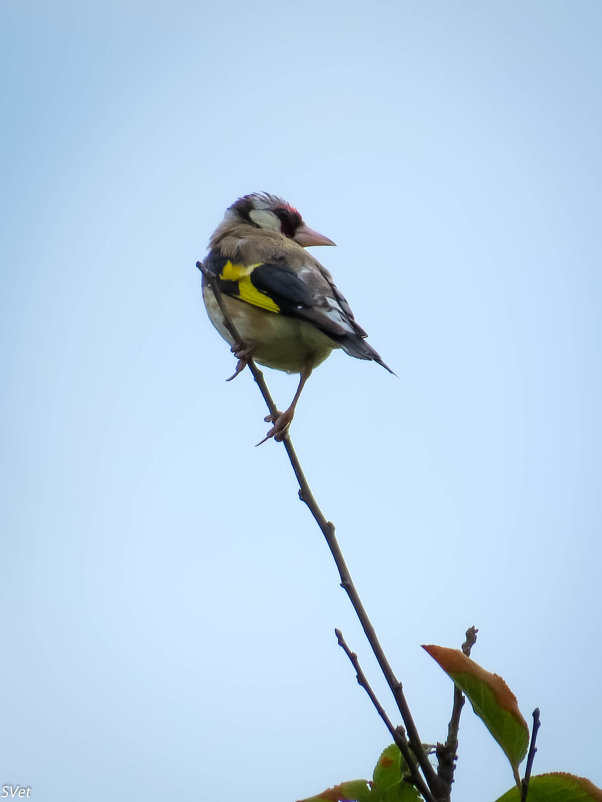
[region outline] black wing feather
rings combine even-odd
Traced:
[[[313,298],[310,292],[304,283],[286,262],[282,261],[262,264],[254,269],[250,277],[252,283],[257,289],[266,294],[276,302],[284,314],[293,314],[300,309],[312,307]]]
[[[360,359],[374,360],[392,373],[394,373],[382,360],[377,352],[365,341],[366,333],[355,320],[347,300],[333,282],[331,276],[323,267],[320,271],[330,287],[335,301],[339,308],[341,317],[337,320],[332,317],[332,306],[316,304],[311,292],[304,282],[288,264],[284,258],[263,263],[253,269],[250,279],[255,288],[273,299],[283,314],[311,322],[328,336],[339,342],[342,348],[350,355]],[[236,261],[222,255],[218,249],[213,249],[209,254],[205,263],[207,268],[219,277],[228,261]],[[218,279],[221,291],[234,297],[238,296],[237,281]]]

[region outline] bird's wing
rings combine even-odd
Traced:
[[[216,249],[209,254],[206,265],[216,275],[221,292],[269,312],[309,320],[330,336],[339,337],[354,331],[350,316],[344,311],[320,272],[302,265],[295,270],[284,256],[251,263],[246,260],[225,257]]]
[[[224,257],[218,248],[210,252],[205,265],[216,275],[221,292],[269,312],[303,320],[312,324],[340,345],[347,353],[358,358],[375,360],[388,369],[375,350],[363,340],[368,335],[355,321],[349,305],[343,295],[333,283],[331,275],[315,260],[303,251],[300,259],[295,253],[292,257],[283,256],[249,264],[247,260]]]

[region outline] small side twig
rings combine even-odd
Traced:
[[[448,734],[445,744],[437,744],[436,752],[438,760],[438,776],[451,787],[453,781],[456,764],[458,748],[458,737],[460,718],[465,700],[464,693],[454,684],[454,694],[452,712],[448,728]],[[465,656],[470,656],[471,650],[476,642],[478,629],[472,625],[466,632],[466,639],[461,648]]]
[[[533,724],[531,736],[531,740],[529,749],[524,777],[521,782],[521,802],[526,802],[528,793],[528,789],[535,755],[537,751],[536,744],[537,734],[540,727],[540,711],[537,707],[533,712]]]
[[[336,538],[334,525],[326,519],[315,499],[302,469],[288,432],[282,441],[299,485],[299,498],[306,504],[323,534],[338,569],[342,587],[346,591],[395,700],[407,731],[409,746],[413,752],[435,800],[446,800],[449,796],[449,788],[438,775],[424,748],[404,694],[402,684],[395,675],[387,659],[355,587]],[[213,292],[222,313],[225,325],[236,343],[242,343],[242,339],[238,333],[227,311],[215,275],[199,260],[195,265],[203,274]],[[267,387],[262,373],[256,366],[253,360],[249,359],[248,366],[272,415],[278,410]]]
[[[427,802],[434,802],[434,799],[418,770],[414,756],[411,751],[403,727],[394,727],[371,687],[361,667],[356,653],[351,651],[339,629],[335,629],[338,644],[344,651],[355,669],[357,682],[366,692],[379,715],[385,724],[408,766],[412,778],[412,782]]]

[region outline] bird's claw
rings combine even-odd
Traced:
[[[241,373],[247,365],[253,354],[254,347],[242,343],[234,344],[231,349],[232,353],[238,358],[238,360],[234,374],[225,381],[231,381]]]
[[[236,367],[235,371],[233,375],[226,379],[227,382],[229,382],[236,378],[244,369],[248,365],[248,360],[243,359],[239,357]]]
[[[272,438],[277,442],[282,442],[287,435],[290,424],[293,418],[293,411],[290,409],[283,413],[278,411],[265,417],[265,422],[271,422],[275,424],[268,432],[265,438],[255,445],[259,446]]]

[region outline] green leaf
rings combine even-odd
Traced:
[[[396,745],[392,744],[383,751],[375,767],[373,775],[373,793],[372,802],[420,802],[422,798],[416,789],[403,779],[409,774],[407,764]]]
[[[564,773],[552,773],[532,776],[530,780],[527,798],[528,802],[602,802],[602,790],[596,787],[587,779]],[[497,800],[497,802],[520,802],[521,792],[517,787],[514,787]]]
[[[518,766],[526,755],[529,739],[529,729],[518,707],[516,698],[501,677],[487,671],[465,655],[462,651],[433,645],[422,646],[440,665],[469,699],[475,712],[482,720],[509,759],[514,772],[515,780],[519,783]]]
[[[375,798],[372,794],[371,785],[368,780],[355,780],[342,783],[326,790],[315,796],[299,801],[302,802],[375,802]]]
[[[403,782],[387,790],[382,798],[382,802],[423,802],[423,798],[415,788],[415,787],[406,782]]]
[[[407,771],[407,767],[399,749],[394,743],[385,749],[380,756],[373,773],[373,789],[381,793],[393,786],[398,785],[401,781],[403,776],[402,771]]]

